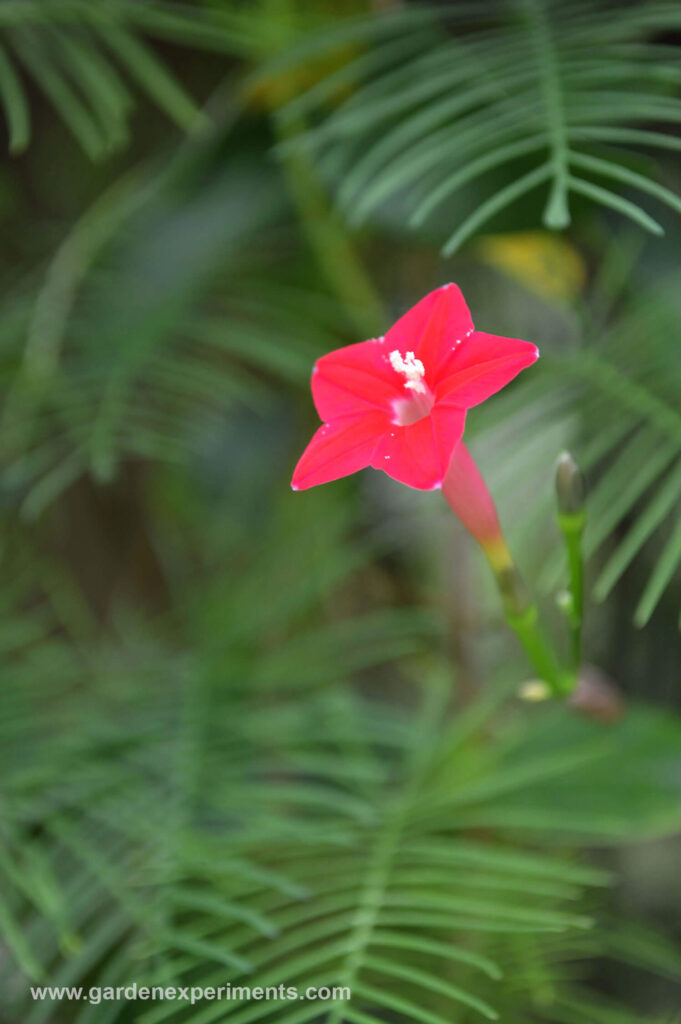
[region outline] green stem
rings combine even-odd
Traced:
[[[571,663],[574,673],[578,671],[581,660],[581,644],[584,599],[582,538],[584,527],[585,517],[583,512],[568,514],[559,514],[558,521],[565,540],[568,560],[569,578],[569,599],[565,608],[570,629],[571,651]]]
[[[570,632],[570,650],[573,685],[577,678],[581,661],[583,606],[583,564],[582,537],[586,520],[585,501],[585,482],[582,472],[570,452],[563,452],[557,461],[555,482],[558,511],[558,524],[565,540],[568,562],[569,584],[565,599],[559,603],[566,615]]]
[[[541,681],[545,683],[553,696],[563,696],[572,689],[572,676],[565,673],[560,665],[552,646],[542,629],[539,620],[538,606],[532,600],[526,587],[515,565],[511,562],[500,568],[491,563],[502,600],[506,621],[516,634],[528,658]]]

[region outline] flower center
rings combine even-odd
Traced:
[[[407,426],[420,420],[430,414],[433,404],[433,397],[425,381],[425,368],[421,360],[417,359],[414,353],[410,351],[404,356],[397,350],[393,350],[389,355],[389,360],[394,370],[404,377],[404,387],[409,393],[408,397],[397,399],[393,402],[396,423],[401,426]]]
[[[405,388],[418,393],[426,393],[427,387],[423,379],[425,374],[425,369],[423,364],[412,351],[407,352],[405,357],[397,350],[392,350],[389,355],[389,359],[392,366],[396,371],[405,376]]]

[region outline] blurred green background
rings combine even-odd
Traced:
[[[679,829],[681,825],[681,577],[681,261],[679,12],[677,4],[541,2],[438,5],[288,0],[179,5],[141,0],[0,0],[0,91],[7,129],[0,178],[1,555],[0,814],[0,1020],[5,1024],[163,1020],[355,1024],[385,1021],[601,1024],[681,1020]],[[312,362],[323,352],[383,332],[410,304],[449,279],[461,285],[479,329],[536,342],[541,362],[468,418],[466,437],[497,501],[509,541],[559,643],[565,640],[554,597],[566,579],[553,502],[553,462],[567,446],[585,469],[589,486],[587,656],[624,696],[625,713],[602,724],[556,702],[530,707],[513,696],[530,671],[503,620],[484,560],[436,494],[410,491],[373,470],[300,495],[288,489],[292,469],[317,422],[308,388]],[[323,984],[352,986],[351,1003],[103,1003],[32,1001],[29,985]]]

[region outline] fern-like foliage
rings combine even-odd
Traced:
[[[133,104],[132,85],[183,130],[193,132],[205,127],[208,121],[186,89],[151,46],[150,40],[166,40],[176,44],[240,55],[252,48],[252,37],[243,18],[226,10],[209,13],[196,6],[126,0],[2,0],[0,7],[0,98],[7,122],[10,152],[19,154],[28,146],[31,137],[30,84],[41,92],[87,154],[94,159],[100,159],[126,143]]]
[[[620,213],[650,231],[661,234],[661,224],[630,194],[648,196],[654,203],[681,213],[681,199],[651,175],[649,152],[679,150],[679,139],[662,128],[679,124],[681,114],[678,88],[681,78],[675,53],[660,38],[679,26],[677,5],[575,5],[545,0],[508,0],[494,4],[445,6],[441,12],[420,8],[377,16],[372,22],[337,26],[338,44],[347,46],[347,38],[365,39],[365,48],[341,69],[284,107],[281,116],[299,124],[301,116],[317,122],[297,142],[315,155],[337,189],[338,202],[357,225],[398,195],[406,197],[413,226],[436,223],[438,235],[446,224],[450,230],[442,251],[447,256],[500,213],[540,189],[545,193],[543,224],[562,229],[570,222],[570,197],[583,198]],[[316,45],[333,46],[333,28]],[[302,62],[313,50],[313,41],[300,49]]]
[[[190,595],[173,559],[168,566],[172,586],[186,592],[182,605],[191,634],[177,644],[161,620],[150,630],[126,614],[103,644],[91,615],[60,573],[38,558],[16,531],[2,564],[17,582],[3,591],[3,678],[17,681],[2,703],[3,759],[0,926],[7,946],[26,976],[36,978],[55,968],[58,977],[79,979],[109,955],[123,968],[121,942],[135,963],[141,947],[149,957],[163,947],[170,963],[176,951],[243,968],[248,960],[196,935],[175,933],[174,920],[210,902],[209,920],[247,922],[270,935],[266,917],[218,897],[223,882],[285,892],[300,899],[303,888],[253,862],[252,850],[264,847],[269,826],[290,833],[283,816],[284,790],[278,803],[268,798],[268,779],[282,756],[279,743],[299,742],[299,725],[289,698],[289,674],[296,683],[296,700],[306,688],[379,666],[399,655],[414,655],[435,632],[432,620],[417,610],[349,617],[333,629],[320,623],[315,609],[367,560],[368,551],[344,544],[348,517],[324,499],[302,519],[289,506],[263,522],[257,541],[249,524],[207,517],[201,543],[186,556],[198,560],[219,551],[234,565],[249,551],[240,573],[220,575]],[[324,555],[316,572],[295,573],[312,542]],[[273,600],[257,602],[265,560]],[[346,642],[353,648],[351,666],[338,657]],[[231,623],[228,631],[212,629],[215,618]],[[149,945],[149,936],[165,934],[162,946]],[[50,1005],[34,1007],[37,1016],[52,1014]],[[20,612],[29,601],[35,612],[28,618]]]
[[[220,432],[226,412],[235,408],[267,409],[276,398],[272,380],[287,388],[306,380],[315,356],[340,344],[344,314],[320,284],[287,210],[285,194],[276,175],[249,159],[233,167],[214,164],[199,143],[159,176],[156,166],[133,175],[109,189],[68,234],[48,268],[37,294],[21,293],[5,316],[7,386],[2,423],[3,448],[13,467],[9,478],[24,496],[24,512],[36,515],[85,472],[110,481],[120,461],[130,457],[187,462],[212,433]]]
[[[305,512],[281,501],[254,536],[251,523],[230,522],[222,501],[215,505],[186,563],[210,555],[217,569],[192,589],[183,560],[170,556],[165,567],[184,631],[180,637],[161,620],[150,626],[124,615],[119,635],[103,641],[76,604],[71,615],[59,574],[39,573],[18,535],[4,561],[20,584],[5,597],[2,740],[2,832],[0,928],[11,958],[0,974],[8,1006],[30,1024],[66,1019],[90,1022],[96,1009],[84,1002],[29,1001],[28,981],[70,986],[126,984],[133,970],[139,985],[349,986],[351,1002],[253,1001],[245,994],[192,1007],[172,1001],[147,1005],[145,1020],[219,1020],[227,1010],[236,1021],[379,1021],[387,1011],[427,1024],[459,1017],[521,1021],[533,1010],[548,1020],[566,1019],[591,998],[566,966],[601,952],[676,972],[674,959],[659,941],[600,937],[593,920],[595,894],[609,877],[578,859],[581,844],[664,835],[679,828],[678,793],[667,768],[679,745],[677,722],[639,709],[608,730],[567,715],[563,707],[528,715],[507,701],[508,681],[452,716],[450,670],[431,655],[422,664],[429,682],[416,684],[396,660],[431,647],[438,630],[418,611],[376,612],[343,622],[342,647],[318,619],[318,609],[366,559],[367,552],[347,543],[347,518],[322,494]],[[400,675],[413,692],[406,702],[369,698],[352,686],[353,674],[387,664],[386,683]],[[31,595],[35,611],[32,635],[10,610]],[[105,1004],[109,1020],[128,1019],[125,1002]],[[269,599],[257,603],[266,563]],[[227,577],[218,570],[224,559],[237,568]]]
[[[272,139],[258,95],[228,138],[193,138],[177,159],[136,169],[112,185],[69,231],[51,261],[6,292],[0,318],[2,485],[0,516],[0,989],[6,1020],[40,1024],[171,1023],[380,1024],[387,1019],[432,1024],[498,1019],[513,1024],[633,1024],[641,1017],[590,988],[594,963],[609,959],[679,980],[679,952],[644,928],[608,917],[610,874],[592,862],[587,848],[671,835],[680,829],[677,718],[636,706],[606,728],[564,706],[523,706],[513,696],[524,668],[511,647],[480,693],[457,687],[441,616],[418,605],[395,564],[386,522],[359,539],[351,483],[292,496],[286,486],[296,416],[282,399],[288,389],[308,405],[309,368],[318,354],[355,339],[363,319],[362,267],[298,146],[306,139],[331,179],[348,169],[348,209],[366,217],[384,197],[422,183],[421,205],[463,172],[537,174],[549,191],[548,220],[558,225],[578,189],[650,226],[645,212],[591,180],[602,173],[673,204],[624,147],[676,146],[658,127],[678,117],[667,51],[655,33],[679,20],[669,4],[612,13],[603,6],[502,4],[429,11],[420,6],[338,23],[278,59],[266,73],[285,75],[312,55],[327,77],[293,75],[266,100],[314,82],[285,112],[277,137],[296,152],[281,175],[265,155]],[[519,484],[526,531],[549,519],[550,465],[568,439],[592,480],[587,548],[599,565],[596,594],[605,595],[645,545],[655,563],[636,615],[645,622],[678,563],[681,444],[678,376],[670,367],[678,317],[674,283],[588,295],[583,320],[559,338],[545,309],[539,367],[470,418],[471,435],[504,513]],[[273,4],[282,20],[258,26],[260,6],[212,4],[205,9],[133,0],[0,0],[0,86],[16,151],[29,140],[27,90],[39,86],[93,158],[123,141],[132,96],[129,81],[187,129],[201,123],[195,105],[148,44],[158,39],[243,55],[273,51],[298,5]],[[350,1001],[260,1000],[87,1004],[31,1000],[28,984],[113,987],[131,982],[150,985],[349,987]],[[155,579],[148,607],[136,549],[107,529],[101,567],[89,501],[113,503],[123,488]],[[629,274],[619,242],[602,249],[623,282]],[[548,558],[545,582],[556,585],[563,566]],[[489,298],[484,329],[496,329]],[[129,581],[120,551],[135,564]]]
[[[599,955],[624,957],[676,976],[674,959],[659,941],[602,935],[593,922],[608,876],[579,857],[580,846],[666,835],[679,827],[678,790],[669,766],[678,751],[679,727],[675,719],[638,708],[607,730],[557,708],[528,710],[507,697],[518,678],[513,667],[492,691],[451,712],[451,667],[437,655],[441,626],[431,613],[363,608],[329,624],[323,609],[336,607],[349,578],[366,570],[371,550],[348,538],[351,511],[322,489],[301,507],[291,495],[267,501],[269,483],[252,511],[235,512],[229,486],[215,494],[215,479],[203,481],[201,531],[188,531],[181,511],[184,474],[169,474],[172,497],[158,523],[158,556],[173,607],[151,623],[118,606],[103,631],[62,570],[39,557],[23,529],[7,527],[2,571],[15,583],[3,589],[1,763],[0,928],[7,955],[0,964],[0,982],[12,1017],[33,1024],[97,1020],[103,1006],[110,1021],[129,1020],[126,1003],[30,1001],[28,983],[73,986],[162,985],[349,986],[351,1002],[251,1000],[238,992],[230,1002],[157,1002],[144,1007],[147,1022],[220,1020],[227,1011],[236,1022],[380,1021],[388,1013],[427,1024],[457,1019],[545,1020],[600,1019],[590,994],[570,965]],[[368,669],[391,693],[367,695],[357,683]]]
[[[601,948],[584,893],[607,882],[604,873],[542,848],[551,842],[614,841],[631,834],[660,835],[678,827],[678,795],[665,780],[665,761],[678,746],[678,726],[640,712],[609,733],[550,712],[528,722],[501,710],[503,695],[476,704],[453,720],[446,714],[449,678],[437,669],[415,711],[361,698],[346,686],[325,685],[303,702],[295,686],[268,693],[255,684],[247,662],[231,688],[224,686],[229,641],[170,655],[128,630],[128,653],[98,650],[97,688],[85,699],[77,686],[77,662],[54,642],[41,654],[64,668],[35,689],[36,674],[16,661],[10,703],[13,726],[23,741],[3,745],[4,830],[11,840],[3,860],[5,941],[25,975],[57,985],[124,985],[134,964],[138,984],[272,986],[348,985],[353,1000],[331,1004],[250,1000],[244,995],[191,1008],[172,1001],[148,1006],[145,1020],[221,1020],[227,1009],[235,1021],[378,1021],[387,1012],[428,1024],[465,1014],[465,1019],[494,1019],[505,1004],[504,1020],[521,1022],[532,1008],[554,1021],[553,1010],[588,1003],[588,993],[562,976],[568,963]],[[29,1024],[56,1020],[50,1000],[27,1006],[26,982],[2,983]],[[80,1022],[92,1019],[92,1007],[75,1002],[59,1011]],[[108,1004],[111,1020],[125,1019],[125,1003]],[[621,772],[624,745],[630,770]]]

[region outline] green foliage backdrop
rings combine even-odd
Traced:
[[[0,678],[0,1020],[3,1024],[120,1021],[351,1022],[607,1024],[673,1020],[681,983],[676,862],[681,821],[681,724],[678,717],[681,507],[680,211],[678,9],[667,3],[340,4],[269,0],[178,5],[152,0],[0,0],[0,92],[8,133],[0,180],[1,565]],[[587,653],[626,695],[625,715],[605,725],[560,704],[525,706],[514,696],[529,670],[503,626],[477,555],[431,495],[408,492],[373,472],[313,492],[290,494],[290,471],[315,422],[307,385],[317,355],[382,330],[425,291],[453,278],[461,284],[480,328],[537,342],[540,364],[470,417],[467,431],[526,575],[537,586],[547,613],[566,576],[554,521],[551,476],[556,454],[569,445],[589,477]],[[141,984],[350,985],[351,1002],[104,1003],[32,1001],[30,984],[115,986]]]

